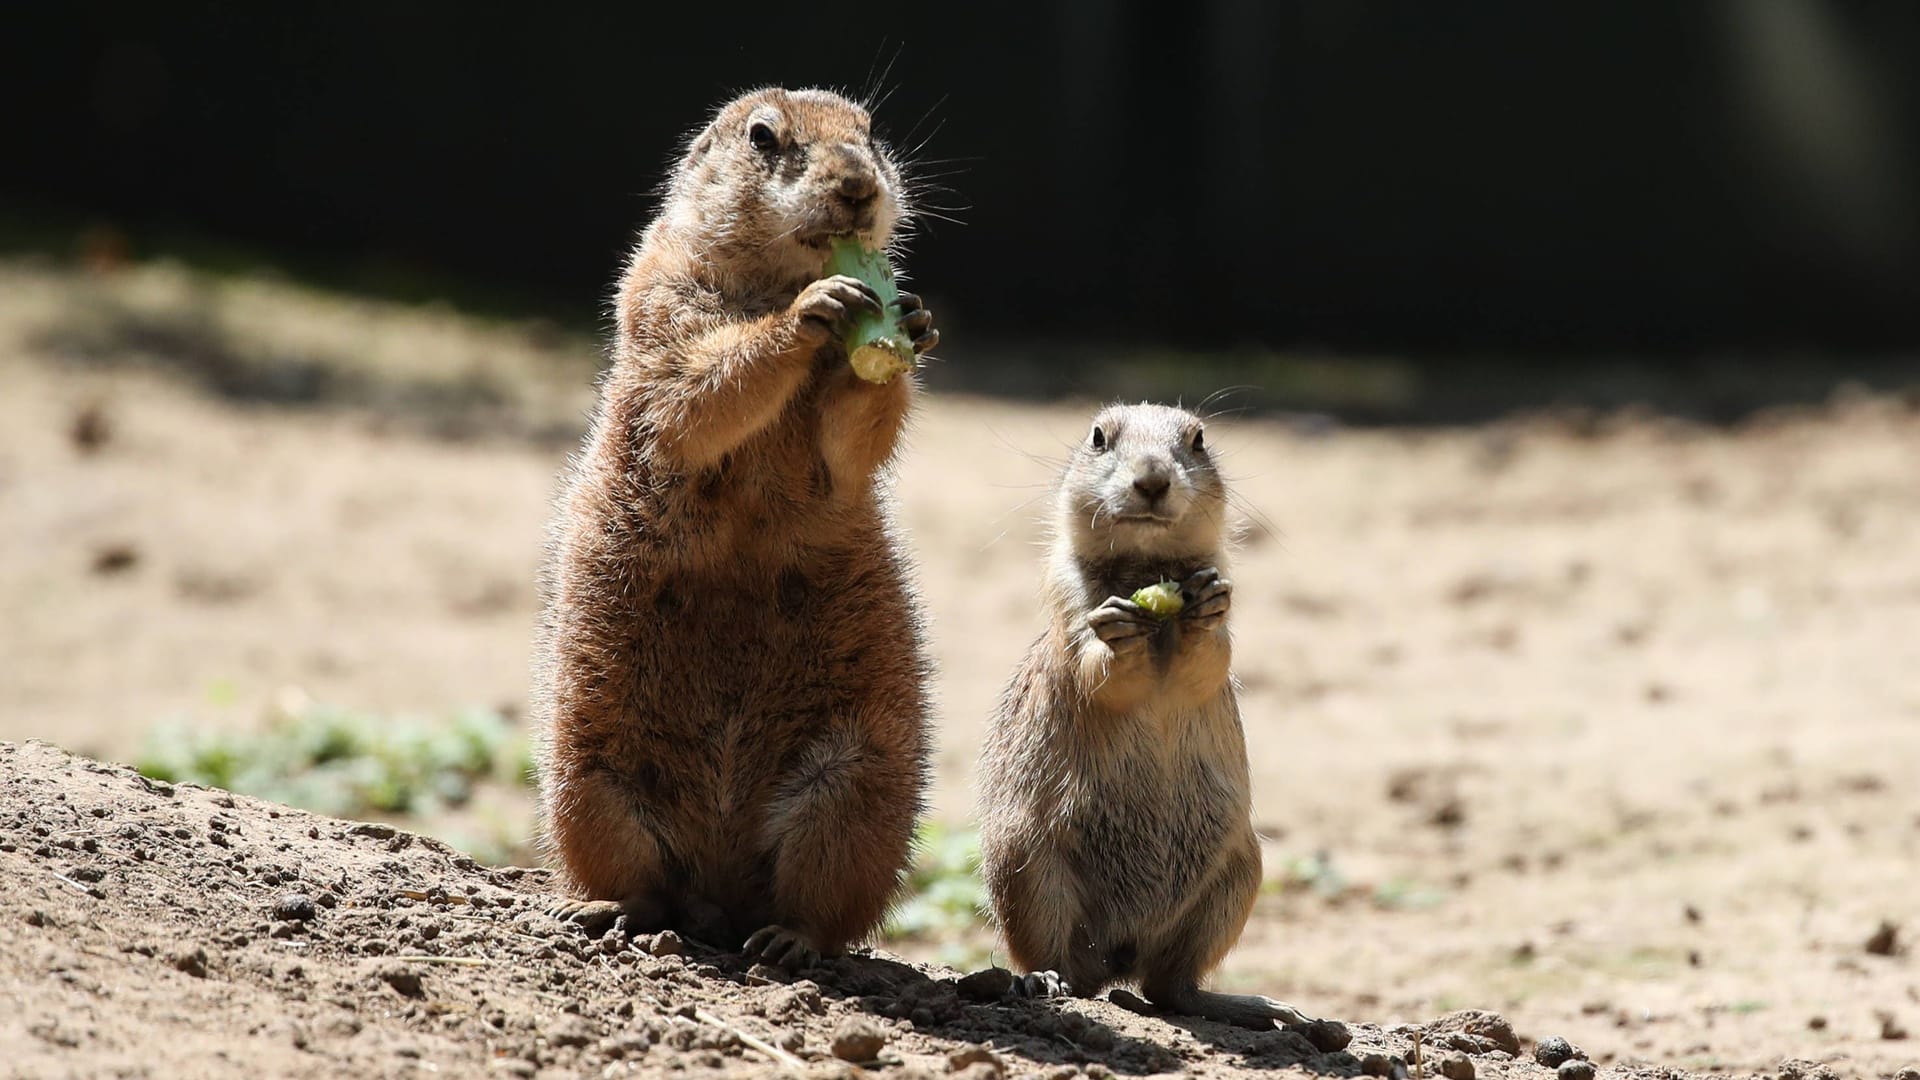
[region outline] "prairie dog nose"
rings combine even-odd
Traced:
[[[1140,471],[1132,483],[1133,489],[1150,502],[1159,500],[1170,488],[1171,478],[1166,469],[1158,466],[1147,466]]]
[[[877,194],[877,182],[871,171],[864,169],[856,169],[842,175],[836,186],[836,194],[844,201],[855,204],[867,202]]]

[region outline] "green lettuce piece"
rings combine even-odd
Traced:
[[[864,282],[880,296],[884,310],[881,314],[864,311],[855,314],[844,341],[852,368],[859,377],[871,383],[884,384],[914,366],[915,356],[910,338],[898,324],[898,311],[893,306],[899,295],[891,266],[884,251],[866,249],[855,237],[841,237],[833,240],[825,271],[827,275],[847,275]]]
[[[1136,591],[1130,599],[1158,619],[1169,619],[1177,615],[1184,607],[1180,586],[1172,581],[1163,581]]]

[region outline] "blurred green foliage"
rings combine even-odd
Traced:
[[[491,710],[465,710],[436,720],[401,718],[331,705],[304,703],[273,711],[260,728],[205,728],[177,720],[155,728],[135,764],[141,773],[154,779],[215,787],[339,817],[403,817],[426,820],[427,830],[484,862],[499,863],[518,853],[524,831],[481,806],[475,820],[447,827],[446,812],[467,807],[483,784],[532,787],[535,777],[530,744],[510,720]],[[980,877],[979,833],[926,821],[917,831],[909,897],[884,927],[887,939],[941,944],[943,961],[960,967],[984,963],[987,901]],[[231,690],[214,690],[209,697],[230,699]]]
[[[988,902],[980,874],[981,860],[979,832],[955,829],[935,822],[923,822],[916,835],[916,858],[909,876],[910,898],[897,908],[883,930],[887,939],[946,943],[941,962],[965,969],[978,966],[987,957],[976,932],[984,929]]]
[[[356,817],[371,814],[429,814],[467,804],[479,784],[488,780],[530,786],[534,776],[529,746],[511,722],[492,710],[466,710],[437,721],[401,719],[334,706],[312,705],[274,714],[263,728],[201,730],[180,721],[160,726],[149,737],[135,767],[151,778],[217,787],[337,816]]]

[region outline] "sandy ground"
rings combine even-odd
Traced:
[[[1888,1075],[1919,1059],[1920,977],[1906,948],[1920,913],[1920,416],[1893,400],[1849,399],[1714,430],[1654,418],[1522,419],[1473,429],[1358,431],[1221,417],[1208,430],[1252,525],[1234,564],[1236,654],[1270,889],[1220,981],[1288,999],[1319,1013],[1392,1026],[1471,1006],[1501,1011],[1527,1039],[1561,1033],[1602,1061],[1752,1073],[1796,1057],[1829,1063],[1840,1075]],[[474,326],[449,314],[309,298],[272,285],[222,291],[149,270],[101,280],[9,263],[0,275],[0,739],[44,738],[95,757],[129,759],[158,719],[247,725],[285,688],[365,709],[436,714],[465,703],[520,709],[546,500],[591,379],[591,348],[539,328]],[[1081,433],[1090,410],[934,395],[925,399],[898,484],[933,623],[941,723],[936,816],[964,824],[972,759],[993,697],[1037,624],[1032,592],[1052,464]],[[27,887],[62,896],[64,884],[7,864],[34,883],[0,895],[2,972],[47,987],[49,937],[20,928]],[[252,999],[287,993],[278,976],[258,976]],[[115,918],[161,918],[160,898]]]
[[[0,1038],[8,1049],[0,1074],[19,1077],[524,1076],[730,1075],[1048,1077],[1173,1073],[1234,1079],[1286,1070],[1294,1075],[1410,1075],[1551,1078],[1503,1017],[1467,1010],[1418,1025],[1310,1024],[1260,1032],[1124,1010],[1109,1001],[1008,1001],[999,992],[1011,975],[916,966],[863,950],[788,973],[666,934],[588,938],[545,917],[545,872],[484,869],[440,844],[385,825],[338,821],[204,788],[159,783],[40,744],[0,744],[0,868]],[[1667,1070],[1610,1069],[1611,1074],[1667,1078]]]

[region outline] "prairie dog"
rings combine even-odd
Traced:
[[[983,865],[992,905],[1014,963],[1030,972],[1018,985],[1024,992],[1092,995],[1116,981],[1138,981],[1148,999],[1163,1009],[1255,1027],[1311,1022],[1300,1010],[1268,998],[1207,992],[1199,984],[1238,940],[1261,882],[1261,855],[1251,823],[1249,770],[1230,664],[1230,582],[1222,575],[1226,488],[1210,456],[1201,418],[1179,409],[1142,403],[1100,411],[1072,457],[1058,491],[1043,592],[1047,626],[1013,675],[985,742],[980,775]],[[1128,598],[1137,590],[1164,580],[1180,583],[1183,610],[1162,621]]]
[[[630,930],[678,929],[789,966],[838,951],[873,932],[900,890],[928,772],[929,665],[904,542],[893,527],[886,473],[916,389],[912,374],[875,386],[852,375],[839,336],[852,312],[880,304],[871,289],[851,277],[822,278],[830,238],[855,233],[870,247],[885,247],[909,212],[899,171],[860,106],[828,91],[765,89],[728,102],[693,140],[671,176],[663,206],[632,255],[616,295],[617,332],[589,434],[571,466],[554,522],[535,693],[543,841],[569,888],[552,913],[595,929],[626,915]],[[901,295],[902,321],[921,352],[939,339],[918,297]]]

